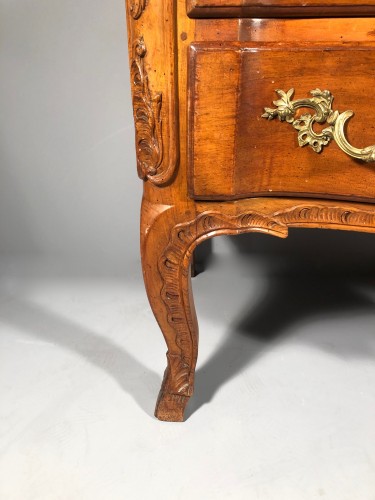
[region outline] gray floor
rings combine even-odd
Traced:
[[[56,262],[3,261],[1,268],[0,313],[1,336],[0,499],[9,500],[235,499],[288,500],[328,499],[333,500],[375,500],[375,334],[374,240],[369,236],[331,232],[297,231],[286,242],[261,236],[252,236],[215,240],[213,255],[205,271],[193,280],[200,327],[200,352],[195,396],[189,407],[185,424],[162,423],[153,418],[154,405],[165,364],[165,347],[145,297],[138,260],[124,276],[97,275],[78,269],[60,269]]]

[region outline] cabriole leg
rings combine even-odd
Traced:
[[[164,205],[151,205],[144,201],[142,211],[142,263],[144,279],[149,300],[154,314],[161,329],[168,347],[167,358],[167,365],[155,412],[157,419],[168,421],[183,421],[185,408],[193,393],[194,375],[198,350],[198,329],[192,293],[190,272],[191,252],[189,248],[194,235],[180,231],[172,208]]]

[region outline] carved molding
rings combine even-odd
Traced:
[[[148,0],[130,0],[129,5],[129,10],[131,15],[135,20],[139,19],[145,9],[147,5]]]
[[[131,65],[131,76],[133,88],[133,106],[135,126],[136,138],[137,162],[138,174],[140,178],[144,179],[156,176],[163,157],[163,149],[161,113],[162,99],[161,93],[152,94],[149,87],[148,75],[145,68],[144,59],[147,53],[147,49],[143,37],[141,37],[135,41],[133,48],[133,59]]]
[[[204,239],[223,234],[239,234],[249,232],[260,232],[285,238],[288,234],[288,226],[296,225],[300,226],[317,225],[324,227],[335,226],[345,226],[358,229],[363,228],[375,227],[375,211],[370,211],[363,209],[350,209],[343,207],[328,205],[310,204],[306,203],[287,208],[268,214],[264,214],[254,211],[235,216],[229,216],[216,212],[204,212],[195,219],[175,226],[172,231],[169,244],[159,261],[159,270],[163,283],[161,295],[168,312],[168,322],[176,334],[176,343],[180,350],[180,355],[168,355],[168,369],[173,373],[173,377],[165,377],[165,383],[170,384],[173,378],[173,387],[169,386],[164,391],[170,394],[176,394],[188,397],[192,395],[194,372],[194,362],[197,352],[197,330],[194,313],[190,310],[189,283],[190,276],[189,267],[193,249]]]
[[[127,19],[129,43],[129,53],[136,139],[137,167],[139,177],[159,186],[169,183],[174,176],[179,160],[179,123],[176,67],[176,59],[175,54],[177,42],[176,37],[176,2],[172,0],[127,0]],[[158,33],[157,37],[151,34]],[[147,38],[142,35],[147,33]]]
[[[318,205],[300,205],[275,213],[273,217],[277,220],[289,226],[296,224],[300,225],[319,224],[329,227],[329,225],[338,225],[361,228],[375,228],[375,211],[371,211],[360,209],[348,209],[341,207]]]

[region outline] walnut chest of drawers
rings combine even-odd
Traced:
[[[156,415],[160,420],[182,421],[187,401],[193,395],[194,375],[198,351],[198,331],[190,280],[190,267],[194,249],[201,241],[219,235],[258,232],[286,238],[289,227],[306,227],[375,232],[375,124],[375,115],[372,92],[375,78],[375,0],[170,0],[126,0],[138,174],[145,184],[141,215],[141,245],[144,280],[151,306],[168,346],[166,371],[156,407]]]

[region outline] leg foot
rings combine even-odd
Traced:
[[[177,217],[170,208],[151,206],[144,202],[142,214],[142,251],[143,273],[148,297],[153,311],[164,336],[168,349],[167,356],[168,364],[154,414],[158,419],[168,421],[183,421],[185,408],[193,391],[195,369],[198,351],[198,329],[191,286],[190,271],[191,253],[190,248],[195,239],[195,233],[190,231],[185,233],[176,222]]]
[[[180,355],[174,355],[167,353],[168,366],[165,371],[162,385],[156,405],[155,416],[160,420],[175,422],[182,422],[184,419],[184,412],[193,390],[189,380],[189,376],[191,372],[190,364]]]
[[[157,402],[155,411],[155,415],[158,419],[162,421],[175,422],[184,422],[184,412],[188,402],[190,398],[185,396],[164,393],[161,388]]]

